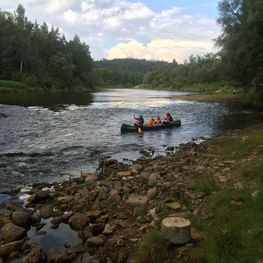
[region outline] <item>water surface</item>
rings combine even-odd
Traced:
[[[15,187],[36,182],[49,181],[60,181],[71,176],[78,176],[82,170],[91,170],[97,167],[98,159],[106,155],[122,160],[123,158],[134,159],[140,156],[139,151],[153,146],[156,154],[163,152],[166,146],[177,146],[194,138],[211,137],[221,132],[220,124],[224,121],[225,117],[235,113],[237,109],[217,103],[207,103],[184,101],[173,101],[170,96],[185,94],[180,92],[147,90],[113,89],[90,94],[86,93],[75,95],[53,95],[25,98],[20,101],[0,97],[0,106],[0,192]],[[145,132],[141,137],[136,134],[120,134],[121,123],[134,123],[134,115],[143,114],[145,118],[152,116],[163,116],[169,111],[175,119],[181,119],[182,127],[171,130],[164,130],[153,132]]]

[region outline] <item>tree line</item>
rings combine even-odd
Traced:
[[[148,61],[144,59],[138,59],[129,58],[125,59],[118,59],[108,60],[104,59],[99,61],[94,61],[94,82],[98,85],[109,86],[114,85],[118,85],[126,87],[133,86],[140,84],[143,82],[144,75],[148,72],[155,70],[158,68],[162,68],[166,67],[170,63],[162,61]]]
[[[263,0],[224,0],[219,2],[219,17],[218,22],[222,28],[222,35],[217,39],[216,44],[222,49],[216,54],[208,54],[202,57],[198,56],[192,56],[182,64],[178,65],[175,60],[168,68],[161,70],[157,70],[146,74],[143,81],[145,85],[156,87],[179,89],[188,89],[195,86],[204,87],[217,87],[227,85],[242,88],[248,99],[256,105],[263,105]]]
[[[78,36],[75,36],[73,40],[67,41],[63,35],[61,35],[58,29],[53,27],[49,28],[45,22],[40,26],[37,22],[33,23],[29,21],[25,15],[25,9],[20,4],[14,13],[0,11],[0,79],[21,81],[32,86],[39,86],[48,89],[59,89],[70,90],[80,86],[89,88],[92,87],[91,79],[92,63],[92,59],[90,55],[89,46],[81,42]]]

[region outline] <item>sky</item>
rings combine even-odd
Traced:
[[[218,16],[217,9],[218,0],[0,0],[0,10],[13,12],[19,4],[22,4],[26,11],[26,15],[32,22],[37,21],[40,25],[44,22],[59,28],[61,33],[65,35],[68,40],[73,38],[77,34],[83,42],[90,46],[91,55],[93,59],[98,60],[104,58],[108,59],[121,58],[134,58],[170,61],[174,59],[178,62],[181,63],[191,55],[203,55],[210,52],[216,52],[215,39],[219,36],[221,31],[219,26],[216,21]]]

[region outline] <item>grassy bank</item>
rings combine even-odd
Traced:
[[[225,187],[215,192],[211,200],[208,205],[207,213],[211,216],[209,220],[196,220],[196,225],[203,233],[203,240],[198,247],[191,252],[192,262],[252,262],[262,262],[263,256],[262,246],[263,244],[263,164],[263,126],[259,125],[241,132],[234,136],[224,137],[218,140],[217,145],[213,151],[217,158],[234,163],[231,173],[228,178],[225,178],[228,182]],[[225,173],[221,171],[221,177]]]
[[[197,154],[195,167],[189,166],[188,173],[196,183],[187,185],[190,190],[193,187],[197,189],[206,197],[202,199],[199,208],[195,208],[190,218],[192,222],[192,226],[198,234],[198,238],[193,237],[192,243],[182,247],[168,247],[164,241],[160,241],[160,236],[154,231],[148,233],[138,247],[138,254],[139,262],[158,262],[158,258],[154,256],[159,250],[162,251],[162,262],[170,262],[211,263],[249,263],[262,262],[263,258],[263,167],[263,125],[256,125],[250,128],[242,130],[237,130],[219,137],[205,145],[201,150],[202,154]],[[184,205],[190,210],[194,208],[190,205],[197,200],[185,200]],[[172,252],[175,256],[170,256]]]

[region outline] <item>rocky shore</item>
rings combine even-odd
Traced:
[[[139,159],[130,166],[110,159],[102,160],[99,172],[95,173],[82,172],[79,178],[75,178],[64,182],[46,186],[40,185],[34,187],[26,193],[30,196],[25,204],[17,201],[10,201],[5,203],[0,216],[0,254],[4,263],[17,259],[24,263],[35,262],[97,262],[97,258],[100,262],[141,262],[136,253],[138,246],[148,232],[155,230],[162,232],[163,220],[169,218],[180,218],[192,223],[189,238],[183,237],[184,243],[169,241],[169,233],[163,237],[171,244],[170,248],[177,262],[188,262],[190,251],[201,244],[203,239],[202,229],[195,222],[201,220],[206,226],[214,216],[208,209],[208,204],[217,193],[223,189],[243,189],[248,186],[246,180],[233,172],[238,167],[247,162],[247,158],[234,159],[218,153],[217,149],[222,140],[234,138],[245,140],[244,133],[236,130],[210,140],[206,140],[199,144],[193,141],[182,145],[177,149],[169,147],[166,155],[151,159]],[[29,233],[43,237],[48,233],[44,228],[48,221],[48,227],[54,231],[59,231],[60,225],[68,225],[72,231],[78,235],[79,244],[72,244],[70,240],[63,240],[63,249],[59,249],[51,243],[45,248],[39,243],[35,243],[28,237]],[[243,205],[242,197],[232,196],[230,201],[233,206],[239,207]],[[257,153],[248,155],[250,159],[258,159]]]

